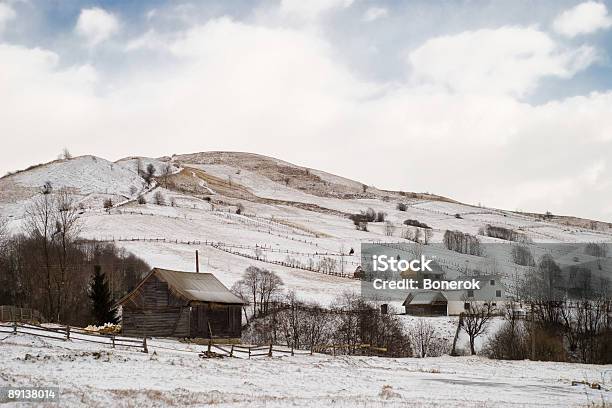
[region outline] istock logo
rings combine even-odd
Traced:
[[[390,257],[386,255],[372,255],[373,263],[373,271],[381,272],[390,271],[403,272],[409,270],[416,272],[433,272],[429,264],[434,260],[428,259],[423,255],[421,255],[420,259],[407,260]]]

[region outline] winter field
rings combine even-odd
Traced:
[[[328,305],[344,292],[358,292],[361,286],[351,275],[361,263],[360,244],[374,242],[406,242],[404,219],[414,219],[427,224],[433,232],[432,242],[441,242],[445,230],[457,230],[476,235],[485,244],[505,241],[477,234],[487,224],[511,228],[528,237],[534,254],[541,243],[612,242],[612,224],[568,217],[549,217],[463,204],[427,194],[409,194],[385,191],[337,176],[261,156],[238,153],[209,152],[158,159],[127,158],[114,163],[91,155],[51,162],[0,179],[0,215],[8,219],[11,233],[23,231],[26,207],[47,181],[56,189],[69,189],[79,207],[82,238],[113,242],[145,260],[152,267],[195,272],[195,250],[199,251],[201,271],[211,272],[229,288],[239,279],[249,265],[273,270],[283,281],[283,291],[293,290],[300,299]],[[481,357],[401,359],[315,355],[260,357],[249,361],[237,358],[201,359],[197,354],[205,348],[165,339],[153,339],[148,354],[73,341],[48,340],[22,334],[0,336],[0,386],[60,386],[62,406],[296,406],[535,407],[589,407],[609,401],[612,378],[612,367],[577,364],[491,360]],[[521,270],[502,256],[492,265],[487,258],[453,253],[448,259],[453,274],[470,265],[508,278]],[[370,208],[386,213],[387,223],[371,222],[367,231],[358,231],[347,216]],[[437,335],[452,340],[456,326],[456,318],[431,318]],[[306,268],[327,258],[337,262],[333,275]],[[151,184],[146,183],[137,170],[150,164],[155,168],[156,176]],[[495,320],[484,337],[478,337],[477,351],[502,322]],[[571,383],[582,381],[604,384],[602,391]],[[406,325],[413,324],[415,317],[399,316]],[[467,340],[462,334],[457,345],[465,350]],[[390,311],[402,312],[400,303],[394,303]],[[103,201],[111,199],[113,208],[103,208]],[[397,208],[398,202],[407,205],[404,212]],[[159,192],[165,202],[155,202]]]
[[[608,406],[612,381],[612,367],[544,362],[490,360],[480,357],[455,357],[391,359],[387,358],[307,355],[242,358],[199,358],[197,352],[205,350],[204,346],[188,345],[165,339],[155,339],[149,342],[149,354],[81,342],[44,339],[23,334],[7,334],[0,343],[0,386],[60,387],[60,407],[120,407],[158,406],[181,407],[197,406],[246,407],[258,406],[275,407],[297,406],[306,407],[540,407],[579,407]],[[585,385],[572,385],[572,381],[604,384],[603,390],[594,390]],[[47,406],[59,406],[48,402]]]

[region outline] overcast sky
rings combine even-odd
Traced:
[[[514,210],[547,211],[612,221],[612,12],[610,2],[542,1],[369,1],[365,0],[161,1],[0,0],[0,173],[54,159],[65,146],[75,155],[91,154],[114,160],[130,155],[155,156],[211,150],[252,151],[352,178],[383,188],[441,194],[466,202]]]

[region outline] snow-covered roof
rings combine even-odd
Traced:
[[[176,271],[156,268],[154,270],[156,276],[168,283],[168,286],[177,292],[183,297],[189,300],[198,301],[222,303],[240,304],[244,303],[242,299],[235,295],[226,287],[211,273],[200,273]]]
[[[188,301],[195,301],[234,304],[244,304],[244,301],[234,294],[225,286],[211,273],[202,273],[178,271],[155,268],[143,280],[139,286],[133,291],[118,302],[119,305],[131,297],[132,293],[136,292],[144,282],[154,275],[155,276],[168,284],[169,289]]]
[[[431,304],[435,302],[447,302],[445,295],[440,291],[421,291],[417,292],[411,293],[404,303],[404,306],[409,305],[426,305]]]

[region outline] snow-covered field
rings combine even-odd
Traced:
[[[90,156],[55,161],[0,179],[0,216],[8,218],[11,232],[22,232],[25,208],[46,181],[55,189],[68,188],[79,206],[83,237],[111,241],[142,258],[152,266],[194,272],[194,251],[199,249],[201,270],[214,273],[228,287],[238,280],[248,266],[254,265],[272,270],[282,278],[285,290],[294,290],[299,298],[329,304],[345,291],[360,291],[358,280],[274,264],[269,261],[316,263],[329,256],[338,262],[338,271],[349,276],[361,262],[360,245],[365,242],[406,242],[402,237],[405,219],[415,219],[432,227],[432,242],[440,242],[446,229],[476,234],[486,224],[511,228],[531,238],[534,251],[543,242],[612,242],[612,224],[599,222],[596,229],[587,229],[590,220],[544,219],[540,217],[385,191],[313,169],[305,169],[274,159],[248,154],[212,152],[158,159],[127,158],[114,163]],[[218,406],[399,406],[478,407],[589,406],[609,397],[612,367],[553,363],[493,361],[478,357],[411,359],[387,359],[370,357],[286,356],[245,361],[238,359],[199,359],[196,353],[174,352],[159,348],[172,340],[153,340],[150,355],[74,342],[60,342],[19,335],[0,340],[0,385],[59,385],[62,389],[62,406],[198,406],[210,404]],[[385,213],[394,230],[388,236],[384,223],[370,223],[367,231],[357,231],[346,215],[370,208]],[[151,163],[158,174],[164,168],[171,169],[170,184],[159,178],[149,186],[136,170]],[[431,318],[439,336],[452,339],[456,325],[455,318]],[[598,391],[571,385],[572,380],[605,381],[606,390]],[[501,322],[494,321],[487,335],[478,339],[477,349]],[[158,192],[165,196],[166,205],[156,205],[154,195]],[[101,203],[110,197],[115,207],[104,211]],[[478,236],[483,243],[505,242],[494,238]],[[510,263],[502,256],[495,266],[502,269]],[[465,259],[452,252],[456,264],[466,265]],[[411,325],[416,317],[400,316],[405,325]],[[397,203],[407,204],[406,212],[397,210]],[[466,348],[466,338],[459,338],[459,348]],[[137,198],[143,196],[147,204],[137,204]],[[238,251],[233,255],[219,247]],[[259,252],[260,260],[249,259]],[[398,312],[400,304],[390,305]]]
[[[521,361],[500,361],[474,357],[446,357],[419,359],[400,359],[316,355],[257,357],[250,360],[237,358],[199,359],[197,352],[204,350],[204,346],[188,345],[165,339],[155,339],[149,343],[149,354],[76,341],[67,342],[37,338],[24,334],[8,335],[0,343],[0,387],[13,386],[60,387],[60,407],[134,407],[145,406],[174,407],[205,406],[232,407],[326,407],[589,407],[594,403],[609,403],[612,386],[612,368],[607,366]],[[583,385],[572,386],[572,380],[603,384],[603,390],[595,390]],[[189,351],[170,351],[168,347]]]

